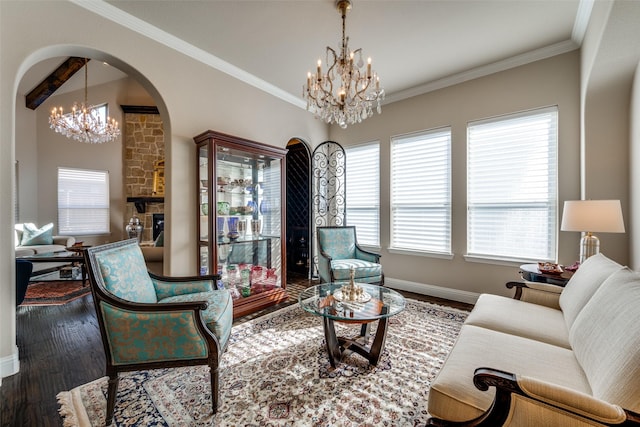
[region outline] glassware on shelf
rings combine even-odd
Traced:
[[[244,219],[242,219],[238,221],[237,228],[240,238],[243,239],[246,237],[247,225],[247,221]]]
[[[217,217],[217,227],[218,241],[220,242],[224,239],[225,235],[224,228],[225,218],[223,217]]]
[[[252,220],[251,221],[251,226],[252,238],[256,238],[260,237],[262,225],[262,223],[260,219],[254,219]]]
[[[228,230],[227,237],[232,241],[233,241],[237,240],[240,235],[238,232],[238,224],[239,218],[237,217],[229,217],[227,220]]]

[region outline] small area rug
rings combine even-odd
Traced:
[[[407,309],[390,320],[385,349],[377,366],[373,367],[357,354],[350,355],[335,369],[331,368],[326,352],[321,318],[306,313],[296,304],[236,326],[232,330],[229,347],[222,358],[220,381],[220,406],[216,416],[211,412],[211,392],[207,367],[192,367],[133,372],[121,375],[113,425],[199,426],[417,426],[426,424],[429,387],[450,351],[468,312],[429,303],[407,300]],[[57,395],[65,426],[104,426],[108,378],[104,377]],[[355,325],[339,327],[342,334],[359,331]]]
[[[90,287],[88,283],[84,287],[81,281],[62,280],[58,281],[49,281],[33,282],[28,285],[25,299],[21,305],[27,306],[32,305],[61,305],[69,302],[86,295],[90,294]]]

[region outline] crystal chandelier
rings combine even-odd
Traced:
[[[86,143],[98,143],[109,142],[117,138],[120,134],[118,122],[107,116],[105,121],[100,115],[96,108],[88,104],[87,99],[88,98],[87,81],[88,74],[87,67],[87,59],[86,57],[84,66],[85,72],[84,101],[82,104],[74,103],[71,113],[63,114],[63,107],[53,108],[49,120],[50,128],[59,133],[69,138]]]
[[[348,45],[349,38],[345,36],[346,18],[347,10],[351,9],[351,2],[347,0],[336,0],[336,6],[342,16],[342,43],[339,54],[330,47],[326,47],[326,61],[328,68],[326,74],[322,74],[322,61],[318,60],[316,74],[308,73],[306,84],[303,88],[303,95],[307,104],[307,110],[312,110],[315,116],[329,123],[337,123],[343,130],[349,124],[359,123],[363,120],[373,115],[374,104],[377,112],[381,113],[381,102],[384,98],[384,89],[380,88],[379,76],[371,70],[371,58],[369,58],[365,67],[361,48],[350,51]]]

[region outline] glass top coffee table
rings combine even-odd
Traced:
[[[348,282],[338,282],[322,284],[307,288],[299,295],[299,305],[306,311],[314,315],[322,317],[327,350],[331,365],[335,368],[337,363],[349,352],[354,352],[364,357],[373,365],[377,365],[385,344],[388,322],[389,318],[403,311],[405,307],[405,299],[401,294],[389,288],[368,284],[356,283],[362,289],[359,293],[350,296],[345,288]],[[337,337],[334,322],[358,324],[362,325],[359,335],[353,338]],[[370,325],[374,322],[378,323],[373,341],[369,347]]]

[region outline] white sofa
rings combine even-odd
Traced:
[[[518,300],[484,293],[468,317],[452,351],[431,386],[428,399],[429,425],[546,426],[640,425],[640,274],[618,264],[599,253],[585,261],[564,288],[552,285],[525,283],[518,283]]]
[[[19,258],[32,255],[53,252],[64,251],[66,247],[72,246],[77,240],[71,236],[52,236],[52,244],[34,245],[21,245],[24,227],[24,224],[15,224],[15,254],[16,258]],[[33,273],[61,266],[69,263],[59,263],[37,262],[33,264]]]

